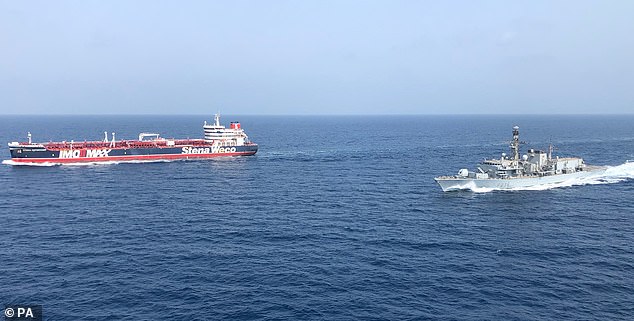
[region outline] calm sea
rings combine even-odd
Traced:
[[[238,120],[261,149],[256,156],[199,161],[47,167],[0,166],[0,304],[42,304],[45,320],[262,320],[630,320],[634,314],[634,165],[625,161],[634,158],[634,116],[242,116],[224,116],[223,122]],[[525,147],[545,148],[552,142],[560,155],[582,156],[588,164],[611,165],[610,175],[581,185],[540,190],[443,193],[432,178],[472,167],[480,160],[507,152],[513,125],[519,125]],[[212,121],[210,116],[0,116],[1,159],[9,158],[6,142],[24,140],[30,130],[35,141],[102,139],[104,131],[116,132],[117,138],[133,139],[142,131],[158,132],[167,137],[202,137],[202,120]]]

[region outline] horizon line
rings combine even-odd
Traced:
[[[237,113],[226,113],[223,115],[251,116],[331,116],[620,116],[629,116],[634,115],[634,112],[624,112],[620,113],[385,113],[359,114],[361,113],[339,114],[335,113],[329,114],[297,114],[271,113],[267,114],[261,113],[247,113],[243,114]],[[0,114],[0,117],[5,116],[206,116],[216,114],[215,113],[185,113],[181,114],[167,113],[98,113],[55,113],[47,114],[25,113],[12,113]],[[224,114],[220,113],[221,116]]]

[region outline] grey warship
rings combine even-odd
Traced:
[[[520,158],[519,126],[513,126],[513,139],[510,143],[511,154],[509,158],[504,152],[499,159],[486,159],[478,165],[476,171],[470,171],[466,169],[460,169],[457,175],[436,177],[435,181],[439,184],[443,191],[484,189],[503,190],[508,190],[528,188],[549,184],[559,184],[573,179],[577,179],[599,174],[606,169],[606,167],[586,165],[581,157],[557,157],[553,158],[552,153],[553,147],[549,146],[548,152],[532,149],[528,149],[527,153]]]

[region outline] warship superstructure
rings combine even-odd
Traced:
[[[185,159],[203,159],[224,156],[239,156],[254,155],[258,149],[258,145],[250,141],[239,122],[231,122],[229,129],[220,124],[220,117],[217,113],[212,124],[203,123],[204,139],[166,139],[155,133],[140,133],[137,140],[116,140],[114,132],[109,140],[107,131],[103,141],[86,141],[80,142],[70,141],[39,143],[33,143],[30,131],[27,142],[12,142],[8,144],[11,156],[12,165],[33,165],[45,163],[52,164],[82,163],[116,161],[120,162]]]
[[[576,179],[594,175],[605,169],[606,167],[586,165],[581,157],[552,157],[553,148],[551,144],[547,152],[539,150],[530,149],[520,158],[519,126],[514,126],[513,131],[513,139],[510,143],[511,155],[507,156],[504,152],[499,159],[486,159],[478,165],[474,172],[467,169],[460,169],[457,175],[436,177],[435,181],[440,185],[443,191],[483,188],[487,189],[506,190],[521,188],[528,188],[542,185],[563,183],[572,179]]]

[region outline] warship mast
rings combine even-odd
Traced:
[[[519,138],[519,127],[514,125],[513,130],[513,140],[511,143],[510,147],[513,154],[514,166],[514,167],[518,167],[519,165],[519,147],[520,143]]]

